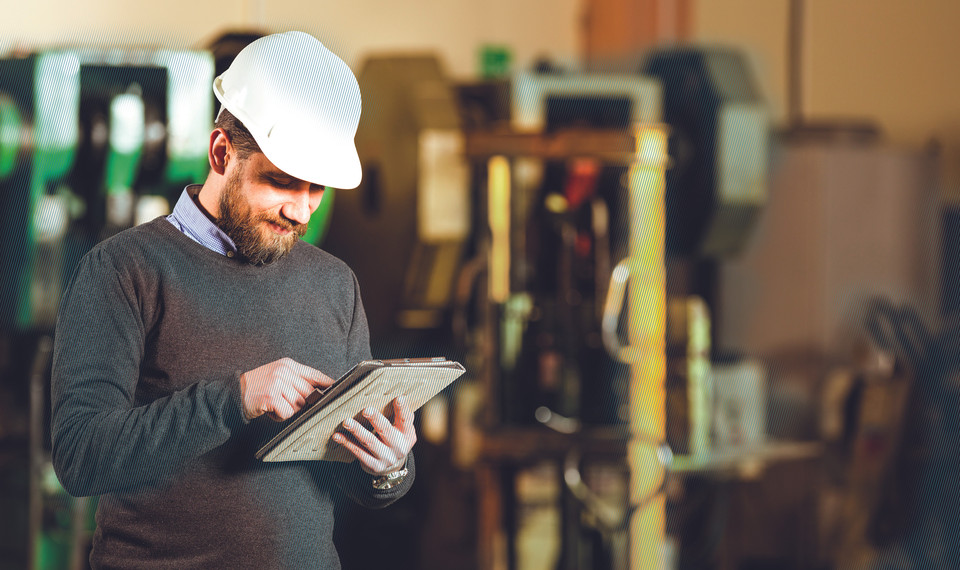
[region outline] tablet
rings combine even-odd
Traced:
[[[326,389],[317,389],[307,397],[307,403],[280,433],[258,450],[256,457],[266,462],[316,460],[351,462],[356,458],[347,449],[332,440],[332,436],[349,417],[364,423],[361,411],[368,407],[380,410],[390,420],[393,416],[393,399],[403,395],[411,410],[415,411],[466,371],[461,364],[438,357],[421,359],[369,360],[360,362]]]

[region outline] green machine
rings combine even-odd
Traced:
[[[4,269],[0,278],[0,327],[6,331],[49,330],[53,326],[59,297],[79,257],[97,242],[115,232],[168,212],[178,193],[186,183],[202,181],[207,169],[206,146],[213,104],[208,90],[213,78],[213,59],[207,52],[123,50],[63,50],[0,60],[0,209],[4,247],[1,254]]]

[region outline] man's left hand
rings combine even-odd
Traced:
[[[417,440],[414,424],[414,414],[401,396],[393,401],[395,421],[393,425],[380,411],[369,408],[365,409],[362,414],[371,424],[373,428],[372,432],[353,419],[346,420],[342,426],[355,437],[356,443],[340,433],[333,434],[334,441],[344,446],[359,460],[364,471],[375,476],[385,475],[403,469],[408,454]]]

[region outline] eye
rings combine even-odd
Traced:
[[[267,175],[263,177],[265,181],[272,186],[283,189],[288,189],[294,186],[295,182],[291,180],[282,179]]]

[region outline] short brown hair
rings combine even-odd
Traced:
[[[262,152],[258,144],[252,135],[242,122],[225,108],[223,108],[216,119],[214,127],[222,129],[227,134],[228,138],[238,154],[238,159],[244,159],[253,154]]]

